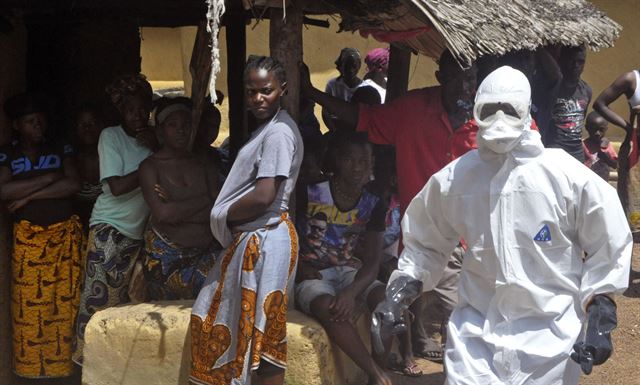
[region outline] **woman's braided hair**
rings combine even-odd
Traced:
[[[267,56],[250,55],[247,60],[244,72],[244,78],[246,82],[246,80],[250,71],[263,69],[274,74],[274,76],[280,83],[282,86],[286,81],[286,72],[282,64],[277,60],[271,57]]]

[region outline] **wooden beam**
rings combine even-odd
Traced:
[[[384,103],[388,103],[406,93],[408,86],[411,57],[411,51],[407,49],[398,47],[391,45],[389,63],[389,64],[386,99]]]
[[[298,63],[302,61],[303,53],[302,36],[303,14],[303,7],[302,0],[290,1],[290,5],[285,10],[274,8],[270,10],[270,33],[269,38],[270,52],[271,56],[275,58],[284,65],[287,76],[287,94],[283,97],[282,104],[295,121],[299,122],[299,107],[300,87]]]
[[[199,126],[202,114],[206,103],[211,103],[210,100],[205,100],[208,89],[212,66],[211,47],[212,41],[211,34],[207,32],[207,25],[204,21],[198,26],[189,68],[192,79],[191,96],[193,104],[192,121],[193,130],[190,140],[190,149],[193,145],[193,141],[195,138],[196,131]]]
[[[247,132],[246,127],[246,119],[244,101],[243,70],[246,63],[246,19],[242,13],[229,13],[227,18],[226,35],[227,59],[227,83],[229,107],[229,122],[231,157],[235,160],[235,156],[243,144]]]

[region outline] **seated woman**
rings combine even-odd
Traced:
[[[150,208],[151,215],[148,227],[145,233],[144,274],[147,285],[147,299],[154,300],[194,299],[199,292],[210,268],[213,264],[216,252],[220,247],[214,239],[209,226],[209,214],[218,193],[217,177],[218,172],[215,164],[203,162],[187,148],[193,131],[191,124],[191,101],[187,98],[182,97],[173,99],[164,99],[159,102],[155,113],[156,124],[164,140],[161,149],[141,163],[139,171],[140,183],[145,200]]]
[[[386,204],[364,186],[369,182],[372,171],[372,150],[364,135],[350,132],[334,134],[328,147],[325,164],[330,175],[329,180],[307,186],[307,200],[299,201],[298,232],[301,238],[300,262],[298,266],[296,297],[301,310],[316,317],[321,323],[331,339],[359,366],[369,375],[371,385],[392,384],[383,369],[386,365],[385,357],[371,357],[351,321],[358,303],[367,304],[371,311],[384,297],[385,285],[376,280],[381,261],[383,236],[385,225]],[[410,350],[408,336],[403,343],[408,374],[417,374]],[[359,240],[363,240],[364,250],[359,256],[354,250]]]
[[[98,197],[102,192],[102,183],[100,183],[100,174],[98,148],[98,142],[101,132],[104,127],[101,111],[97,106],[90,104],[85,104],[78,109],[75,121],[75,129],[77,154],[76,154],[81,190],[75,194],[74,201],[74,210],[79,216],[85,230],[88,231],[89,221],[93,207]]]
[[[17,141],[13,144],[0,149],[0,199],[6,203],[14,221],[11,292],[11,312],[13,339],[13,370],[18,376],[32,378],[50,378],[70,376],[73,372],[71,357],[73,329],[80,293],[82,230],[78,217],[72,212],[72,197],[80,188],[71,146],[46,140],[47,120],[44,101],[32,95],[22,94],[9,99],[4,106],[17,135]]]

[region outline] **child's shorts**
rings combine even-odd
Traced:
[[[322,279],[306,280],[300,283],[296,284],[295,295],[296,299],[301,310],[307,314],[311,314],[310,307],[311,302],[319,296],[325,294],[335,296],[353,282],[358,271],[357,269],[347,266],[337,266],[320,270],[320,274],[322,275]],[[385,286],[381,281],[374,280],[357,298],[365,303],[368,296],[373,289],[380,286]]]

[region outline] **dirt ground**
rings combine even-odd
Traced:
[[[618,328],[613,332],[614,346],[614,352],[611,358],[601,366],[595,367],[591,375],[582,377],[580,385],[631,385],[640,384],[638,374],[640,367],[640,244],[635,244],[633,255],[633,270],[629,289],[622,295],[617,297],[616,301],[618,306]],[[393,374],[394,385],[442,385],[444,381],[444,376],[442,372],[442,365],[433,363],[419,358],[418,363],[424,375],[420,377],[412,378]],[[12,385],[80,385],[79,372],[74,378],[45,381],[31,381],[14,378]]]
[[[618,327],[613,333],[614,351],[611,357],[605,364],[595,367],[591,375],[587,376],[582,375],[580,385],[633,385],[640,384],[638,376],[640,369],[640,244],[635,244],[633,254],[633,270],[631,276],[629,289],[623,294],[616,298],[618,309]],[[410,378],[399,376],[394,376],[394,385],[442,385],[444,381],[444,376],[442,372],[442,366],[420,359],[419,364],[425,375],[419,378]]]

